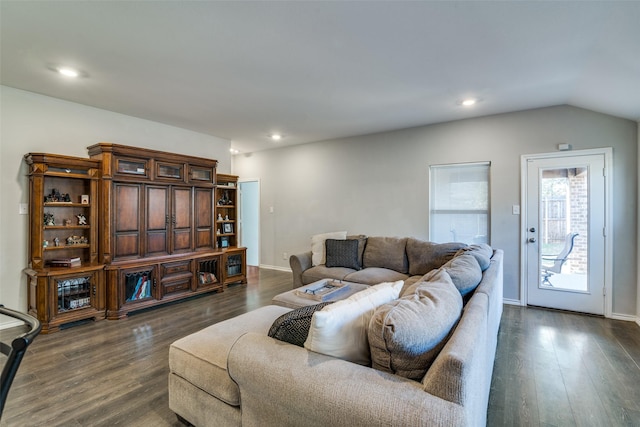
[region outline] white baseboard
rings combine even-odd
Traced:
[[[287,267],[283,267],[270,265],[260,264],[259,268],[269,269],[274,270],[286,272],[292,272],[292,270],[291,269]]]
[[[640,319],[636,316],[624,314],[612,313],[611,317],[609,318],[616,320],[629,321],[638,323],[640,326]]]
[[[511,299],[505,298],[503,298],[503,304],[510,305],[514,305],[521,306],[522,304],[520,300]]]
[[[17,320],[8,320],[10,321],[0,323],[0,330],[7,329],[24,325],[25,324],[21,321]]]

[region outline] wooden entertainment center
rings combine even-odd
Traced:
[[[237,282],[246,283],[246,249],[237,245],[237,176],[216,174],[216,160],[101,142],[88,148],[90,159],[39,153],[26,154],[25,159],[30,167],[30,265],[25,271],[29,278],[29,311],[41,321],[44,333],[54,332],[63,324],[85,319],[119,319],[131,312],[209,292],[222,291],[227,284]]]

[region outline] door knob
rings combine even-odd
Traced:
[[[536,231],[535,227],[531,227],[529,230],[531,233],[532,231],[532,233]]]
[[[535,243],[536,241],[536,239],[532,237],[533,238],[529,238],[528,241],[530,243]]]

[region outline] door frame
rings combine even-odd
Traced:
[[[238,182],[238,199],[239,203],[238,210],[238,217],[240,222],[238,228],[239,232],[238,239],[238,245],[242,241],[244,237],[242,233],[244,229],[243,225],[244,219],[242,216],[242,206],[243,202],[244,202],[240,184],[245,183],[252,182],[256,182],[258,186],[258,198],[257,203],[258,207],[257,234],[256,238],[257,242],[257,246],[256,250],[258,262],[258,268],[261,264],[261,209],[260,211],[261,203],[261,180],[256,178],[247,178],[245,179],[240,179]]]
[[[521,155],[521,184],[520,197],[521,201],[520,236],[520,301],[522,306],[528,306],[527,277],[527,260],[528,251],[531,246],[527,244],[527,211],[527,188],[528,184],[527,171],[528,160],[537,160],[553,158],[565,158],[592,155],[604,155],[605,170],[603,171],[605,179],[605,189],[604,228],[605,246],[604,250],[605,258],[604,272],[605,276],[604,293],[604,315],[607,319],[612,317],[612,275],[613,271],[612,264],[612,248],[613,226],[612,222],[613,172],[612,166],[613,151],[611,147],[568,151]]]

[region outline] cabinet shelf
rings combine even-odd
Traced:
[[[75,245],[52,246],[48,246],[44,248],[42,248],[46,251],[64,250],[73,249],[79,249],[90,248],[90,244],[77,244]]]
[[[72,202],[44,202],[44,207],[78,207],[89,208],[92,206],[89,204],[78,203]]]
[[[62,225],[58,226],[53,225],[55,226],[44,226],[45,231],[46,230],[62,230],[83,229],[91,229],[91,225],[76,225],[66,226]]]

